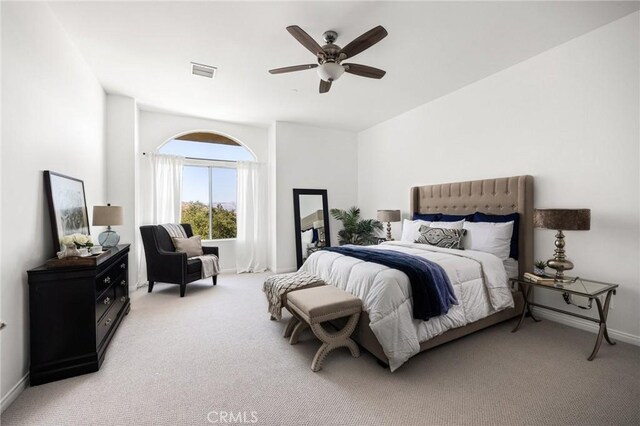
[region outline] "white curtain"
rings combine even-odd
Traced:
[[[152,206],[152,219],[154,224],[173,223],[180,223],[181,211],[181,202],[182,180],[184,161],[184,157],[151,153],[148,155],[151,162]]]
[[[181,214],[181,202],[182,176],[184,157],[173,156],[151,153],[147,153],[141,163],[141,186],[139,195],[141,202],[139,212],[141,224],[179,223]],[[147,280],[145,259],[143,247],[139,231],[136,234],[138,272],[137,283],[138,287],[145,285]]]
[[[264,272],[267,268],[267,248],[268,240],[266,191],[267,187],[265,166],[259,163],[238,161],[237,166],[237,231],[236,254],[236,267],[238,273],[251,272]]]

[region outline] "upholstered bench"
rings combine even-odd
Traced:
[[[319,287],[309,288],[287,294],[287,308],[293,315],[285,331],[285,337],[290,337],[290,344],[295,344],[303,330],[310,326],[317,338],[323,343],[316,353],[310,368],[315,372],[321,369],[324,359],[331,350],[342,347],[347,347],[353,357],[359,357],[360,353],[358,346],[350,337],[356,327],[361,311],[361,299],[331,285],[327,285]],[[344,317],[348,317],[346,324],[340,331],[328,331],[323,327],[322,323]]]
[[[290,292],[312,287],[320,286],[325,284],[320,277],[309,273],[299,271],[297,272],[271,275],[265,281],[263,285],[263,291],[266,295],[269,306],[268,311],[271,315],[271,320],[280,320],[282,308],[286,306],[286,294]]]

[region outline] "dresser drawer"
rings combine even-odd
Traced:
[[[128,264],[127,258],[125,257],[112,265],[105,271],[96,278],[96,294],[100,294],[110,286],[120,279],[120,275],[126,275]]]
[[[111,328],[113,327],[119,311],[118,307],[114,306],[113,308],[108,310],[106,314],[96,325],[96,332],[97,346],[99,347]]]
[[[116,296],[115,295],[115,286],[112,286],[108,289],[96,299],[96,305],[95,309],[96,317],[96,322],[100,319],[112,304],[114,304]]]
[[[116,302],[124,304],[128,298],[128,281],[126,276],[121,276],[118,281],[114,286],[115,290],[115,296]]]

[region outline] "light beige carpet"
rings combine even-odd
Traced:
[[[220,419],[222,412],[233,413],[235,424],[257,420],[257,425],[509,425],[568,424],[581,425],[640,424],[640,348],[620,343],[613,347],[604,343],[596,361],[587,362],[594,338],[592,334],[547,321],[536,324],[528,320],[517,334],[509,333],[514,322],[499,325],[416,356],[393,374],[379,367],[371,355],[364,353],[358,360],[351,357],[346,349],[331,353],[319,374],[310,371],[310,363],[319,344],[307,333],[295,347],[280,336],[287,316],[280,323],[270,321],[261,287],[265,275],[221,275],[217,288],[208,283],[188,285],[186,298],[178,298],[178,286],[157,284],[152,295],[143,289],[133,294],[132,309],[114,338],[100,372],[27,389],[2,415],[2,424],[130,425],[159,424],[231,424]]]

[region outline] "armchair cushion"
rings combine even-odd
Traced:
[[[189,258],[203,255],[202,245],[200,236],[193,236],[189,238],[173,238],[173,243],[175,247],[176,252],[182,252],[186,253]]]

